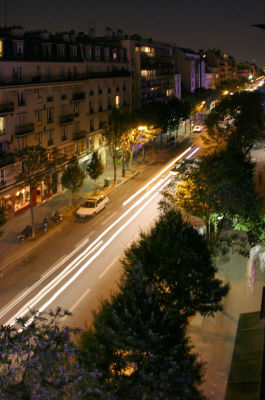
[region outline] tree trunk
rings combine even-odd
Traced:
[[[152,145],[152,154],[154,158],[155,155],[155,141],[153,138]]]
[[[210,220],[208,212],[206,215],[206,240],[208,243],[210,236]]]
[[[146,160],[145,159],[145,144],[143,144],[142,149],[142,161]]]
[[[31,218],[32,234],[32,238],[35,238],[35,228],[34,213],[32,201],[32,189],[30,186],[30,204]]]
[[[115,154],[112,158],[113,162],[114,174],[114,179],[113,180],[115,185],[116,181],[116,158]]]
[[[122,177],[125,177],[125,171],[126,173],[125,169],[125,166],[126,152],[127,151],[123,150],[122,161]]]
[[[186,134],[186,119],[185,121],[185,136]]]
[[[96,180],[94,180],[93,185],[93,195],[95,195],[96,184]]]
[[[131,168],[133,156],[134,145],[132,149],[133,150],[129,150],[130,155],[129,162],[129,169],[131,172]]]

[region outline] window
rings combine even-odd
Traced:
[[[27,113],[21,113],[19,114],[18,115],[18,125],[20,126],[24,126],[27,122]]]
[[[85,51],[87,61],[88,60],[90,60],[92,55],[92,51],[91,46],[86,46]]]
[[[1,172],[0,177],[0,183],[1,185],[5,185],[6,183],[6,169],[3,169],[3,167],[0,171]]]
[[[50,78],[50,67],[48,66],[46,66],[45,71],[46,79],[49,80]]]
[[[61,65],[60,67],[60,71],[61,79],[64,79],[64,66]]]
[[[3,42],[4,41],[0,40],[0,58],[3,57]]]
[[[24,52],[24,42],[21,40],[17,40],[19,41],[15,41],[15,57],[16,55],[18,57],[23,56]]]
[[[79,121],[76,121],[74,125],[74,132],[77,133],[80,131],[79,126],[80,128],[80,124]]]
[[[19,91],[18,94],[18,106],[24,106],[26,104],[25,100],[24,91]]]
[[[95,47],[95,58],[96,60],[100,60],[100,52],[101,54],[100,49],[99,47]]]
[[[49,146],[53,144],[54,142],[54,129],[48,129],[47,132],[47,141],[48,139],[47,145]]]
[[[65,54],[65,46],[60,44],[58,45],[57,46],[57,54],[59,58],[64,58]]]
[[[116,108],[119,108],[120,102],[119,96],[117,96],[119,95],[115,96],[115,104]]]
[[[77,47],[75,46],[71,46],[71,51],[72,57],[77,57]]]
[[[53,122],[54,108],[52,107],[48,107],[46,111],[47,111],[47,122]]]
[[[114,61],[117,61],[117,50],[113,50],[112,56]]]
[[[42,132],[37,132],[35,135],[35,139],[37,144],[40,145],[42,144]]]
[[[94,112],[93,105],[93,104],[90,100],[89,107],[89,112],[92,114]]]
[[[14,68],[13,69],[13,80],[16,81],[22,81],[22,67],[18,66],[20,67]]]
[[[42,98],[42,90],[41,89],[37,89],[37,98],[40,99]]]
[[[92,118],[90,121],[90,132],[93,132],[94,130],[94,121]]]
[[[4,133],[5,124],[5,120],[4,117],[0,117],[0,135],[3,135]]]
[[[18,139],[18,151],[20,151],[24,149],[25,147],[26,142],[25,140],[25,136],[24,136]]]
[[[63,141],[67,140],[67,129],[68,131],[67,127],[68,129],[67,125],[63,125],[65,126],[62,126],[62,135],[61,140]]]
[[[42,121],[42,109],[38,109],[40,110],[35,110],[35,116],[36,116],[38,121]]]

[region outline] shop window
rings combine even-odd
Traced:
[[[30,190],[29,186],[27,186],[21,190],[18,190],[15,195],[14,208],[15,212],[19,211],[19,210],[29,206],[30,198]]]

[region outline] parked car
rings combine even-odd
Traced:
[[[203,128],[203,126],[199,125],[195,125],[192,130],[192,132],[196,133],[201,132],[202,132]]]
[[[97,195],[99,196],[94,196],[87,199],[76,212],[76,216],[82,218],[86,218],[91,216],[95,216],[98,212],[107,207],[107,206],[109,202],[109,198],[107,196],[101,195]]]

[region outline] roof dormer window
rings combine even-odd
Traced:
[[[75,46],[71,46],[71,54],[73,58],[76,58],[77,56],[77,47]]]
[[[14,43],[15,56],[20,57],[22,57],[24,54],[24,41],[20,40],[16,40]]]
[[[63,44],[58,44],[57,47],[57,54],[59,58],[64,58],[65,56],[65,45]]]

